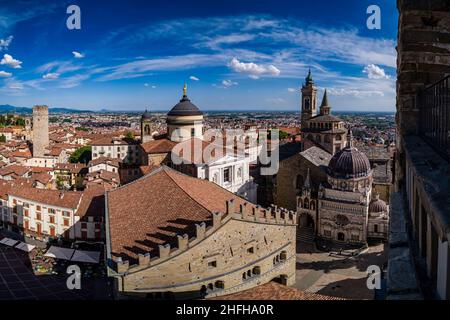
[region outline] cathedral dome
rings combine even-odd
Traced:
[[[387,212],[387,205],[384,201],[379,198],[379,195],[376,195],[374,199],[372,201],[369,206],[369,213],[378,213]]]
[[[146,110],[145,111],[142,115],[141,118],[143,120],[148,120],[152,118],[152,117],[151,113]]]
[[[198,116],[203,115],[203,112],[199,110],[199,108],[192,103],[189,99],[186,94],[187,86],[186,88],[186,84],[184,88],[184,93],[182,98],[178,104],[177,104],[171,109],[167,115],[170,116]]]
[[[331,159],[328,166],[328,174],[333,177],[339,179],[358,178],[365,177],[369,176],[371,170],[370,163],[366,155],[358,150],[356,147],[348,146],[341,150],[334,155]]]

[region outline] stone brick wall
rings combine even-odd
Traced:
[[[416,133],[418,129],[418,114],[419,110],[414,97],[419,90],[443,78],[446,74],[450,74],[450,2],[446,0],[398,0],[397,4],[399,11],[398,41],[397,50],[398,54],[397,65],[397,122],[398,130],[396,171],[396,191],[403,182],[405,163],[402,142],[402,136]]]
[[[128,293],[168,292],[181,293],[192,292],[193,296],[198,295],[202,287],[222,281],[225,288],[208,291],[208,296],[215,296],[233,293],[266,283],[282,275],[286,277],[286,285],[292,285],[295,281],[296,259],[296,244],[295,240],[296,230],[295,224],[266,223],[233,218],[222,224],[217,230],[195,245],[180,253],[160,263],[156,260],[149,266],[147,261],[141,266],[130,268],[127,274],[120,282],[119,287]],[[259,275],[252,275],[243,280],[243,274],[251,271],[258,267]],[[274,263],[274,258],[284,255],[282,259]],[[143,261],[149,257],[141,257]],[[296,219],[295,214],[291,218]]]
[[[298,176],[302,176],[302,182],[306,179],[308,168],[310,171],[310,177],[313,185],[313,189],[317,190],[319,183],[327,181],[327,176],[324,171],[307,160],[299,153],[280,162],[279,170],[277,176],[276,204],[281,207],[297,211],[297,197],[299,194],[300,189],[297,189],[297,180]]]

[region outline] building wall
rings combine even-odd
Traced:
[[[102,163],[89,167],[89,172],[96,172],[102,170],[108,171],[109,172],[118,173],[119,170],[118,167],[109,165],[108,163]]]
[[[449,299],[450,285],[448,280],[449,268],[448,255],[445,247],[448,237],[448,226],[445,217],[450,212],[448,196],[449,163],[441,158],[418,136],[420,102],[416,97],[421,89],[440,80],[450,71],[450,2],[441,0],[397,0],[399,12],[397,75],[397,128],[395,172],[395,192],[404,190],[407,205],[404,219],[405,227],[410,226],[413,237],[410,250],[417,266],[426,266],[421,274],[426,273],[438,298]],[[395,263],[400,258],[391,254],[388,262],[394,266],[389,272],[395,272]],[[388,281],[389,290],[394,292],[399,282],[392,277],[393,281]],[[425,163],[433,164],[426,167]]]
[[[286,276],[287,285],[292,285],[295,281],[296,260],[295,239],[296,229],[295,225],[280,225],[237,220],[231,219],[208,237],[199,243],[178,255],[166,261],[136,272],[130,270],[121,284],[126,292],[142,293],[147,292],[190,292],[197,295],[203,286],[219,281],[223,281],[223,288],[218,288],[214,285],[213,290],[208,290],[208,296],[222,295],[244,290],[270,281],[282,275]],[[254,267],[259,267],[259,274],[251,273],[244,278],[243,274],[249,271],[255,271]],[[276,260],[283,253],[283,258]],[[253,253],[248,252],[253,249]]]
[[[119,159],[126,163],[136,163],[140,162],[140,153],[137,145],[131,144],[130,145],[126,144],[116,144],[112,145],[92,145],[92,159],[94,160],[101,157],[106,157],[110,158]]]
[[[301,154],[297,154],[281,161],[280,162],[279,170],[277,174],[276,191],[276,204],[281,207],[296,211],[297,209],[297,197],[303,185],[302,181],[306,179],[308,168],[310,171],[310,177],[315,189],[316,189],[319,184],[327,180],[327,176],[325,172],[301,156]],[[301,182],[296,180],[301,179]]]
[[[37,167],[41,167],[52,168],[58,163],[58,159],[53,157],[32,157],[34,158],[27,159],[26,162],[25,162],[27,166]]]
[[[193,137],[203,140],[203,115],[198,116],[168,116],[167,121],[168,137],[171,141],[180,142],[187,140]],[[193,136],[191,130],[195,130],[195,134]]]
[[[104,237],[103,224],[102,220],[95,221],[94,217],[87,217],[82,221],[76,213],[76,209],[59,207],[18,197],[9,196],[1,201],[0,210],[0,220],[9,230],[44,241],[48,241],[49,237],[57,237],[61,236],[73,240],[77,239],[94,240]],[[53,227],[55,232],[54,236],[51,235],[51,227]],[[41,232],[38,234],[38,225],[41,225]],[[54,222],[50,221],[50,216],[54,217]],[[63,222],[67,219],[67,225]],[[40,219],[37,218],[40,213]]]
[[[436,0],[398,0],[399,18],[399,26],[397,50],[398,54],[397,61],[397,135],[396,189],[404,182],[404,170],[405,166],[402,136],[417,133],[419,107],[416,103],[415,95],[421,89],[430,84],[434,83],[443,78],[446,74],[450,74],[450,28],[450,5],[448,1]]]

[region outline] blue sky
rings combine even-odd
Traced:
[[[28,106],[45,103],[51,107],[68,107],[85,109],[136,110],[169,110],[180,98],[184,82],[188,83],[188,95],[194,103],[204,110],[299,110],[299,90],[310,67],[320,95],[328,87],[330,103],[335,110],[395,111],[395,102],[397,11],[393,0],[300,1],[269,0],[211,1],[138,0],[120,1],[18,1],[0,0],[0,104]],[[70,30],[66,27],[67,7],[73,3],[81,8],[81,30]],[[381,30],[368,30],[366,9],[371,3],[381,7]]]

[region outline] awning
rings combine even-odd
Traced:
[[[19,242],[19,241],[7,238],[4,238],[1,243],[8,246],[12,247]]]
[[[21,243],[18,244],[15,248],[16,248],[23,251],[27,252],[31,252],[35,247],[36,246],[32,245],[21,242]]]
[[[61,247],[51,246],[48,250],[44,256],[58,259],[70,260],[75,250],[73,249],[63,248]]]
[[[90,251],[76,250],[71,260],[72,261],[80,262],[95,263],[99,263],[100,253],[101,252],[94,251]]]

